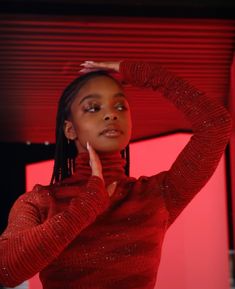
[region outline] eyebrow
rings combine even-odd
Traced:
[[[81,102],[80,100],[79,105],[84,101],[87,99],[96,98],[100,99],[101,97],[101,95],[99,94],[90,94],[81,99]],[[122,97],[126,98],[125,94],[124,94],[120,92],[117,93],[112,96],[115,97]]]

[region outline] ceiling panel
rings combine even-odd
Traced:
[[[235,21],[231,20],[201,19],[187,19],[108,17],[93,17],[21,15],[2,15],[0,22],[0,56],[1,70],[0,85],[2,102],[0,107],[1,119],[0,127],[1,133],[1,141],[41,143],[46,141],[51,143],[55,142],[55,123],[57,104],[59,98],[66,85],[78,75],[79,64],[85,60],[106,61],[127,59],[160,62],[174,72],[190,81],[200,89],[206,92],[211,98],[215,98],[227,107],[228,99],[230,68],[234,47]],[[132,141],[181,130],[190,131],[191,126],[180,112],[167,100],[158,93],[145,89],[139,89],[127,85],[127,93],[131,107],[134,126]]]

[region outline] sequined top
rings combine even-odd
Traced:
[[[161,253],[162,244],[166,231],[185,207],[209,180],[217,166],[231,135],[232,127],[231,116],[225,108],[188,83],[157,64],[130,61],[124,60],[120,66],[120,71],[127,82],[140,87],[147,87],[161,91],[163,96],[174,104],[192,124],[193,136],[175,160],[170,169],[151,176],[142,176],[137,179],[125,176],[123,167],[125,162],[118,153],[100,155],[102,163],[105,183],[97,176],[91,176],[88,153],[80,153],[76,160],[76,170],[73,176],[51,186],[35,185],[33,189],[19,197],[10,212],[8,226],[0,239],[0,283],[9,286],[15,286],[39,272],[44,289],[152,289],[155,285]],[[118,180],[117,188],[110,198],[105,187],[114,180]]]

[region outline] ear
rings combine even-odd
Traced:
[[[65,120],[64,123],[64,133],[66,137],[67,138],[71,140],[73,140],[77,137],[75,129],[72,122],[68,120]]]

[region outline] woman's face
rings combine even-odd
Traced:
[[[64,132],[66,137],[75,141],[75,144],[79,152],[87,151],[86,146],[86,142],[88,141],[96,151],[107,152],[122,151],[128,144],[131,137],[132,126],[130,108],[123,90],[121,86],[109,77],[105,76],[96,76],[85,83],[78,93],[71,106],[71,119],[64,122]],[[110,131],[103,132],[105,129]]]

